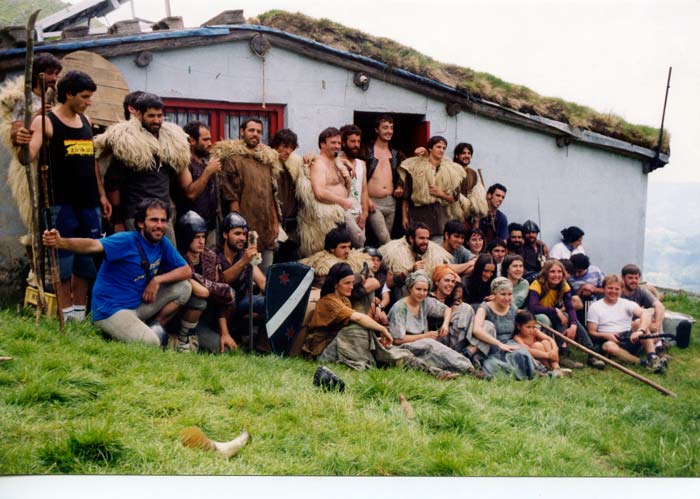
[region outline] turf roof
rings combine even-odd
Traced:
[[[342,50],[375,59],[390,66],[400,68],[427,77],[468,93],[474,97],[493,102],[519,112],[544,117],[650,149],[655,149],[658,142],[658,128],[628,123],[617,115],[598,112],[590,108],[554,97],[544,97],[524,86],[506,82],[490,74],[451,64],[442,63],[415,50],[384,37],[376,37],[327,19],[315,19],[302,14],[276,10],[271,10],[249,21],[252,25],[257,23],[311,39],[320,43]],[[662,153],[669,154],[670,138],[668,132],[664,131]]]

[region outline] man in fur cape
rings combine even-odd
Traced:
[[[144,93],[139,96],[134,104],[135,114],[127,121],[118,123],[109,127],[106,132],[95,139],[98,158],[112,154],[105,177],[105,188],[113,209],[112,221],[116,231],[135,230],[134,217],[139,203],[145,198],[156,198],[171,208],[170,187],[182,170],[187,167],[190,160],[190,150],[187,134],[177,125],[163,121],[163,101],[157,96],[150,93]],[[168,224],[166,235],[171,242],[176,244],[172,224]]]
[[[213,153],[221,160],[223,173],[222,192],[222,203],[225,210],[239,212],[248,223],[251,231],[257,232],[258,236],[257,246],[263,257],[263,261],[260,267],[264,274],[272,262],[277,238],[279,233],[281,214],[277,193],[278,189],[274,171],[277,166],[278,156],[277,152],[260,142],[263,129],[261,119],[249,118],[241,123],[239,140],[224,140],[217,143]]]
[[[20,76],[4,83],[0,89],[0,142],[10,152],[11,158],[8,167],[7,182],[18,207],[20,217],[28,229],[32,226],[31,213],[31,202],[25,170],[18,157],[18,146],[29,143],[32,133],[23,127],[24,111],[24,77]],[[34,116],[40,115],[41,95],[39,75],[44,74],[47,91],[47,113],[50,109],[55,97],[55,88],[58,76],[62,68],[60,61],[54,56],[48,53],[40,53],[35,56],[32,71],[32,109]],[[29,245],[29,239],[24,235],[21,239],[22,244]]]
[[[408,294],[404,287],[406,277],[412,272],[420,269],[425,270],[428,275],[432,275],[437,266],[447,263],[452,263],[454,257],[441,246],[430,240],[430,232],[428,226],[419,222],[408,227],[405,237],[391,241],[380,247],[379,251],[383,257],[383,262],[387,270],[387,283],[392,293],[392,302]]]
[[[296,184],[300,175],[303,175],[303,159],[293,152],[298,148],[298,137],[291,129],[281,129],[271,138],[270,147],[278,153],[278,159],[274,171],[275,176],[278,186],[278,198],[280,203],[282,218],[282,228],[288,239],[281,244],[277,252],[276,262],[296,261],[299,257],[299,243],[298,222],[299,202],[297,198],[297,191]]]
[[[462,167],[444,156],[447,140],[440,136],[434,136],[429,141],[426,147],[428,154],[407,159],[400,164],[399,173],[405,187],[402,208],[402,217],[403,227],[407,228],[412,223],[421,222],[426,224],[434,241],[441,242],[444,225],[451,218],[463,219],[463,216],[455,216],[449,208],[459,206],[460,186],[466,174]]]
[[[340,224],[344,222],[345,216],[343,208],[336,204],[329,204],[318,201],[314,194],[310,179],[310,168],[315,160],[315,154],[309,160],[301,165],[301,169],[295,183],[297,200],[299,201],[298,216],[297,214],[300,251],[301,257],[308,257],[324,249],[324,241],[325,235]]]

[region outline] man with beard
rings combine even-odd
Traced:
[[[248,242],[249,225],[239,212],[230,212],[224,220],[222,228],[223,244],[221,248],[217,248],[216,263],[221,273],[221,281],[231,286],[235,293],[235,305],[236,309],[229,323],[231,333],[238,343],[243,343],[241,324],[243,324],[242,317],[250,311],[250,273],[252,268],[254,283],[263,294],[266,284],[265,276],[259,267],[253,263],[258,257],[258,250],[256,246]],[[262,294],[252,294],[253,312],[260,317],[265,318],[265,300]],[[256,336],[256,346],[262,350],[269,351],[264,333],[260,331]]]
[[[392,116],[384,114],[378,117],[375,121],[376,141],[367,148],[367,166],[368,222],[380,245],[390,241],[396,210],[396,200],[403,197],[403,187],[398,172],[398,166],[405,158],[400,152],[389,145],[394,133],[394,122]]]
[[[51,225],[57,229],[66,237],[88,237],[94,239],[100,237],[102,215],[108,218],[111,213],[111,207],[106,197],[99,169],[95,161],[92,128],[89,118],[84,114],[97,87],[90,76],[80,71],[69,71],[57,84],[57,97],[59,104],[47,113],[45,122],[40,115],[34,119],[31,127],[33,134],[29,145],[30,159],[36,159],[42,146],[42,126],[47,140],[48,155],[50,159],[48,184],[53,196],[53,205],[50,209]],[[78,255],[65,251],[58,251],[61,285],[58,290],[58,303],[66,320],[82,321],[85,317],[89,281],[94,280],[96,273],[94,262],[89,255]]]
[[[140,202],[147,198],[157,198],[166,206],[170,206],[170,186],[190,162],[190,147],[185,132],[177,125],[163,121],[163,101],[157,96],[150,93],[144,93],[137,98],[134,104],[135,111],[130,120],[112,125],[101,135],[95,138],[96,148],[100,151],[99,156],[112,155],[105,177],[105,188],[113,209],[112,221],[115,231],[135,230],[134,216]],[[175,237],[173,229],[170,225],[165,225],[166,237],[175,245]]]
[[[524,244],[523,229],[522,225],[514,222],[509,224],[508,227],[509,236],[506,242],[507,244],[507,250],[508,254],[517,255],[523,256],[523,246]]]
[[[636,303],[643,308],[647,310],[653,310],[653,319],[650,324],[649,329],[652,334],[661,333],[665,314],[665,308],[661,301],[648,290],[638,285],[641,277],[641,270],[636,264],[626,264],[621,271],[621,275],[623,283],[621,291],[621,297]]]
[[[489,244],[493,240],[498,239],[504,242],[508,237],[508,221],[506,215],[499,209],[505,198],[507,191],[506,187],[499,183],[491,185],[488,189],[486,197],[488,205],[488,214],[479,221],[479,228],[484,232],[485,244]]]
[[[357,207],[351,194],[352,180],[353,173],[352,169],[353,163],[347,158],[338,158],[342,145],[341,131],[331,126],[323,130],[319,135],[318,142],[320,153],[316,155],[310,168],[310,181],[316,201],[327,204],[334,204],[340,206],[344,211],[344,221],[350,233],[352,244],[357,248],[364,246],[365,237],[363,228],[358,225],[356,212],[361,212],[361,207]]]
[[[349,124],[340,128],[342,152],[339,154],[339,158],[351,174],[349,192],[349,196],[352,200],[352,208],[346,212],[346,222],[352,234],[356,235],[352,242],[355,247],[360,248],[365,245],[365,227],[368,214],[368,200],[366,173],[366,163],[360,158],[361,152],[361,129],[355,125]]]
[[[261,269],[264,274],[273,261],[273,256],[279,234],[281,214],[277,195],[278,187],[274,172],[278,159],[277,153],[270,147],[260,142],[263,131],[263,124],[259,118],[247,118],[241,122],[239,140],[222,140],[214,147],[214,154],[219,157],[223,165],[222,202],[227,210],[239,213],[259,236],[258,247],[262,255]]]
[[[488,208],[485,188],[482,181],[480,180],[478,172],[469,166],[474,152],[473,145],[463,142],[456,145],[454,150],[453,161],[462,166],[466,174],[466,176],[460,185],[460,206],[462,210],[462,217],[468,230],[474,226],[477,221],[482,217],[487,214]]]
[[[539,273],[543,264],[547,259],[549,252],[547,245],[543,242],[537,239],[540,229],[537,224],[528,219],[522,226],[522,230],[524,242],[521,253],[524,259],[525,273],[524,277],[531,282]]]
[[[432,274],[438,265],[452,263],[453,255],[437,244],[430,240],[430,230],[427,225],[417,222],[408,227],[405,237],[391,241],[379,248],[387,271],[386,285],[390,288],[392,296],[392,302],[407,295],[405,284],[406,277],[412,272],[423,269],[428,275]]]
[[[217,157],[210,158],[210,153],[212,146],[212,139],[210,130],[204,123],[195,120],[186,124],[183,129],[188,136],[188,141],[190,146],[191,156],[188,168],[182,170],[178,178],[184,197],[178,204],[178,213],[183,214],[191,210],[200,215],[207,223],[207,230],[206,244],[208,248],[216,245],[217,223],[220,218],[218,211],[217,200],[218,191],[217,173],[221,171],[221,163]]]
[[[92,321],[113,339],[129,342],[141,342],[152,345],[164,345],[168,337],[163,327],[188,300],[191,293],[191,286],[188,280],[192,274],[190,267],[169,241],[163,237],[168,223],[168,208],[161,200],[146,197],[139,205],[134,215],[138,229],[134,231],[123,231],[102,239],[80,238],[62,238],[58,230],[44,231],[43,244],[47,247],[83,254],[104,253],[104,260],[97,275],[92,295]],[[174,344],[186,343],[190,331],[180,324],[178,337]]]

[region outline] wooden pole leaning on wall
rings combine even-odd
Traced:
[[[664,394],[669,396],[676,397],[675,393],[658,384],[643,376],[600,354],[578,343],[570,338],[550,327],[538,321],[542,328],[546,331],[565,341],[567,344],[571,344],[598,359],[632,377],[654,388]]]

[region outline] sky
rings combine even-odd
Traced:
[[[375,36],[384,36],[414,48],[437,60],[488,72],[508,82],[524,85],[543,95],[554,96],[618,115],[632,123],[660,127],[669,65],[673,69],[665,126],[671,134],[671,161],[666,167],[651,174],[650,182],[700,182],[700,0],[392,0],[352,0],[348,1],[286,0],[134,0],[135,16],[155,22],[166,16],[166,3],[170,4],[171,15],[183,16],[185,26],[194,28],[224,10],[243,9],[247,18],[272,9],[297,11],[316,18],[324,17]],[[106,17],[109,24],[131,17],[131,6],[127,3]]]

